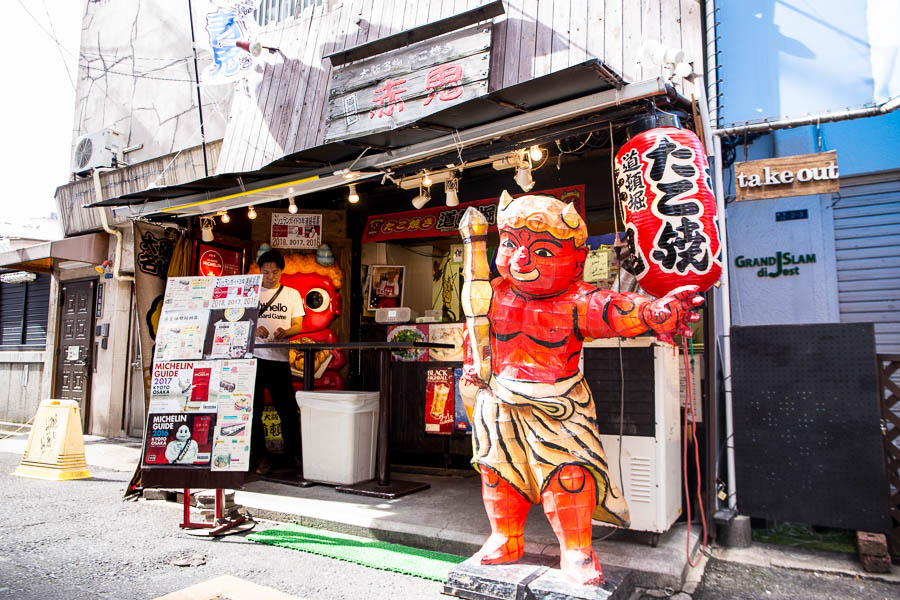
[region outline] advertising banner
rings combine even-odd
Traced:
[[[270,243],[272,248],[305,249],[315,250],[321,245],[322,229],[322,214],[302,214],[276,213],[272,214]]]
[[[454,374],[452,368],[439,368],[435,369],[428,369],[426,373],[426,397],[425,432],[436,434],[449,434],[453,433],[455,416],[454,411]]]
[[[477,207],[491,224],[490,231],[496,231],[496,215],[499,197],[492,198],[462,203],[455,207],[439,206],[404,212],[369,216],[363,233],[362,242],[382,242],[398,239],[459,235],[458,226],[463,214],[468,207]],[[585,185],[578,185],[528,192],[532,195],[544,195],[554,197],[564,202],[573,202],[579,213],[584,217],[584,203]],[[513,194],[513,198],[528,194]]]
[[[210,276],[217,277],[241,274],[242,268],[242,260],[243,256],[241,250],[197,241],[196,252],[197,263],[196,268],[196,274],[200,276]]]
[[[208,467],[210,463],[214,427],[216,422],[216,413],[160,413],[150,415],[146,432],[143,468],[149,468],[161,466],[176,467]]]

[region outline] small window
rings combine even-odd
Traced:
[[[254,13],[255,19],[260,26],[264,26],[271,22],[281,22],[311,6],[322,4],[323,0],[260,0],[258,7]]]
[[[50,274],[39,274],[35,280],[27,283],[0,283],[0,349],[42,349],[46,347],[47,325],[49,310]]]

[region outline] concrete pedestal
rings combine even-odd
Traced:
[[[462,563],[450,572],[442,593],[470,600],[623,600],[629,598],[634,589],[633,577],[630,570],[604,566],[605,583],[600,586],[582,586],[571,583],[558,568],[550,566],[545,558],[526,556],[517,563],[502,565],[482,565],[477,559],[471,558]]]

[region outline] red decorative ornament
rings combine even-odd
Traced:
[[[721,274],[720,245],[716,221],[716,203],[710,184],[708,163],[701,142],[693,132],[675,127],[655,127],[635,134],[616,154],[615,171],[619,199],[623,213],[627,240],[631,254],[631,269],[643,289],[652,296],[661,297],[679,286],[696,284],[703,292],[719,280]]]

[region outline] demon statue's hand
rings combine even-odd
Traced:
[[[699,288],[694,284],[677,288],[666,295],[645,305],[642,316],[647,326],[659,335],[679,334],[690,338],[693,332],[689,324],[699,322],[700,316],[695,311],[704,304],[704,300],[699,294]]]

